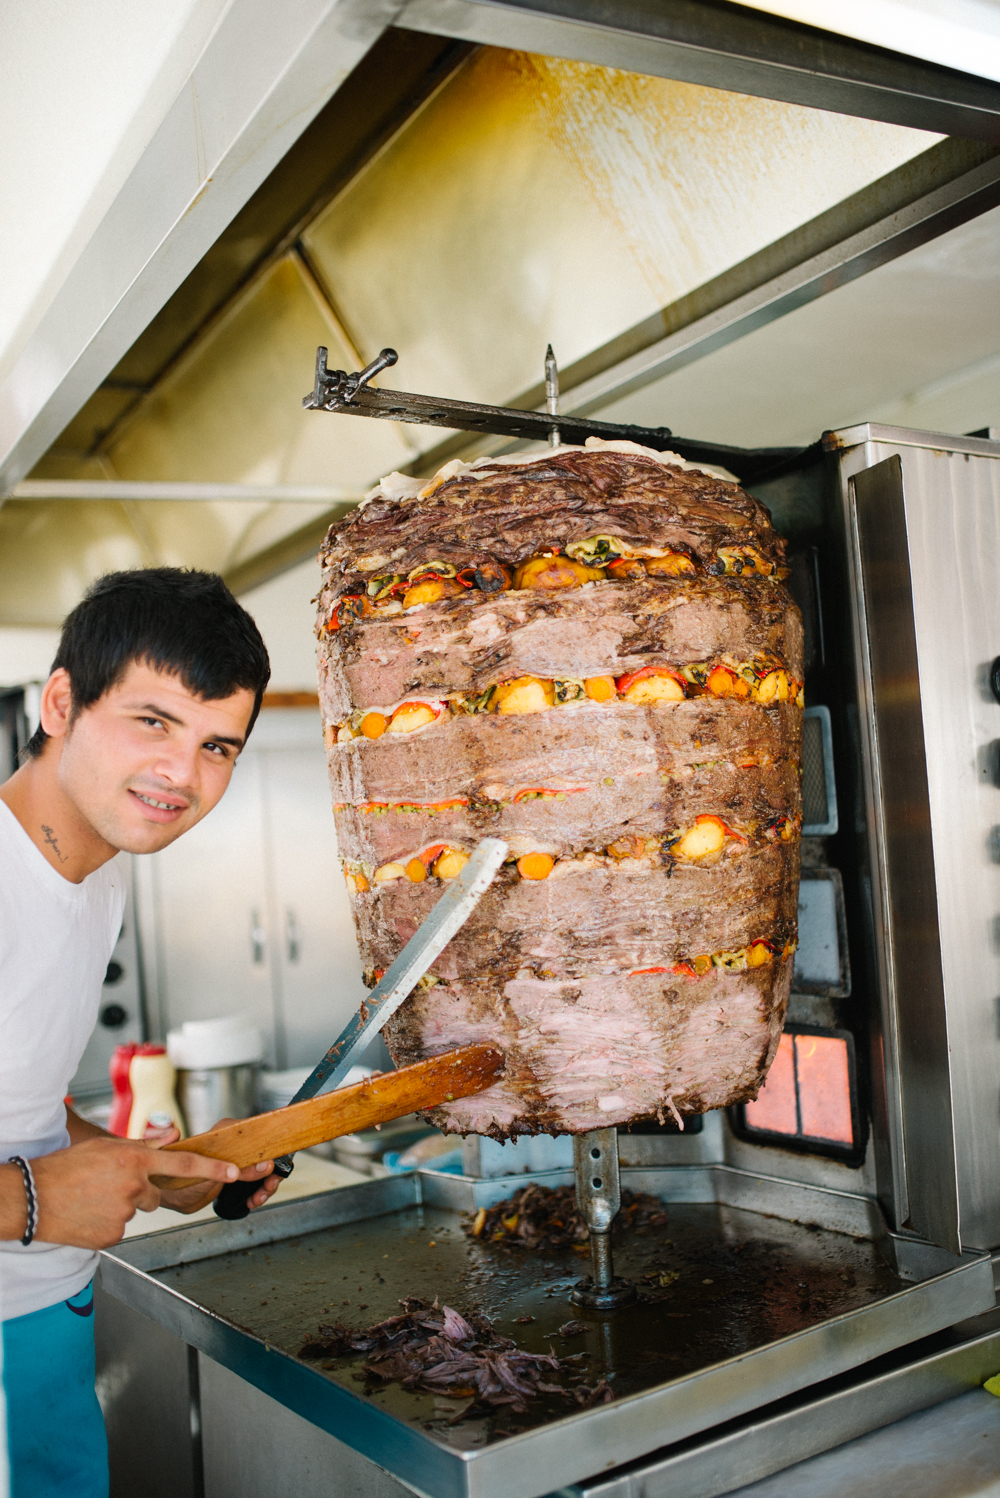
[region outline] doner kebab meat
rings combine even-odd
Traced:
[[[779,1043],[792,975],[799,867],[802,634],[800,614],[785,587],[784,546],[762,505],[721,473],[628,443],[590,441],[585,446],[446,465],[429,484],[392,474],[324,541],[319,609],[319,683],[337,832],[368,982],[378,980],[484,835],[501,836],[511,857],[467,923],[385,1029],[390,1052],[399,1064],[474,1041],[490,1041],[507,1053],[506,1072],[490,1089],[437,1109],[435,1120],[445,1131],[493,1135],[580,1132],[646,1117],[693,1114],[755,1098]]]

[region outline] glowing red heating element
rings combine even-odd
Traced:
[[[757,1100],[746,1105],[744,1112],[746,1126],[753,1130],[788,1136],[805,1142],[811,1140],[850,1147],[855,1143],[854,1112],[852,1105],[852,1070],[848,1039],[842,1035],[793,1032],[784,1033],[764,1086]]]

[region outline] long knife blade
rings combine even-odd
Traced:
[[[293,1098],[292,1105],[339,1086],[356,1058],[402,1004],[439,954],[471,915],[508,854],[508,844],[500,839],[485,838],[427,917]]]
[[[402,1004],[423,975],[471,915],[508,854],[508,844],[500,839],[485,838],[430,913],[290,1102],[290,1106],[337,1087],[349,1071],[355,1059]],[[213,1204],[217,1215],[231,1221],[247,1216],[249,1198],[260,1188],[258,1182],[236,1182],[225,1186]],[[293,1171],[293,1158],[287,1154],[274,1161],[274,1173],[286,1178]]]

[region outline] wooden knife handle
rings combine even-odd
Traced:
[[[265,1159],[273,1159],[421,1110],[482,1091],[490,1085],[504,1064],[504,1054],[489,1044],[474,1043],[315,1098],[233,1123],[166,1146],[167,1151],[181,1150],[234,1163],[242,1170]],[[181,1179],[159,1175],[150,1178],[157,1187],[176,1190],[196,1183],[201,1178]]]

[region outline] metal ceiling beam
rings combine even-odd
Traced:
[[[0,385],[0,496],[8,493],[44,453],[380,35],[394,20],[401,0],[241,0],[226,15],[116,199],[74,265],[14,367]]]
[[[721,0],[406,0],[396,24],[410,29],[597,64],[975,140],[1000,143],[1000,86],[992,82]]]
[[[271,504],[314,504],[329,507],[336,504],[357,505],[363,496],[343,486],[298,484],[274,485],[227,483],[175,482],[136,482],[120,480],[42,480],[22,480],[7,497],[16,500],[36,500],[176,502],[247,502]]]

